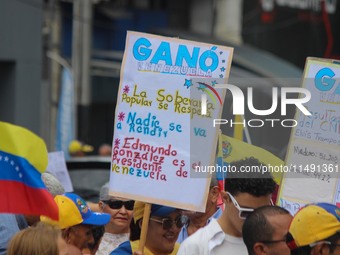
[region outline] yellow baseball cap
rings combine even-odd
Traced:
[[[304,207],[297,212],[292,221],[289,228],[289,231],[292,236],[294,240],[290,243],[289,247],[292,249],[308,245],[310,245],[323,240],[335,234],[340,231],[340,209],[336,206],[332,204],[326,203],[317,203],[315,204],[311,204]]]
[[[92,152],[94,150],[93,146],[85,144],[77,140],[74,140],[70,142],[69,147],[69,153],[70,153],[85,152],[85,153]]]
[[[103,213],[92,212],[85,201],[79,196],[73,193],[67,193],[63,195],[57,195],[54,199],[58,206],[59,210],[59,220],[55,221],[45,216],[41,216],[41,221],[54,225],[57,225],[60,229],[64,229],[70,227],[80,224],[97,225],[106,225],[110,220],[111,215]]]

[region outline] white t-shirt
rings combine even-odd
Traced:
[[[232,254],[235,255],[248,255],[248,252],[243,240],[243,238],[236,237],[225,234],[225,238],[224,242],[220,245],[213,248],[213,253],[211,253],[209,254],[220,255]]]
[[[186,239],[181,245],[177,255],[227,255],[225,254],[234,255],[248,255],[247,249],[244,243],[242,238],[235,237],[225,234],[216,220],[212,219],[210,223],[205,227],[200,229]]]

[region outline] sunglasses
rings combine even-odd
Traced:
[[[287,238],[285,237],[284,239],[278,240],[265,240],[259,241],[260,243],[269,244],[273,244],[283,242],[287,243]]]
[[[162,224],[162,226],[164,230],[168,230],[171,229],[174,224],[175,224],[177,228],[181,228],[188,223],[189,219],[186,215],[180,215],[174,220],[170,218],[161,218],[163,219],[150,218],[150,220],[151,220],[158,223]]]
[[[240,206],[235,198],[228,192],[226,192],[229,196],[235,207],[238,209],[239,213],[239,218],[241,219],[245,219],[255,210],[252,208],[246,208],[240,207]]]
[[[126,210],[133,210],[134,206],[134,201],[132,200],[125,201],[117,200],[104,200],[106,201],[102,201],[106,204],[112,209],[120,209],[124,206]]]

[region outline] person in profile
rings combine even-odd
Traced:
[[[91,250],[95,244],[95,242],[92,230],[94,226],[103,226],[107,224],[110,220],[110,215],[105,213],[92,212],[83,198],[73,193],[66,193],[63,195],[57,195],[54,199],[58,206],[59,212],[59,220],[55,221],[45,216],[41,216],[41,221],[54,225],[57,225],[62,231],[62,235],[68,244],[76,246],[80,250],[89,249]]]
[[[287,238],[287,243],[291,250],[292,255],[340,255],[340,209],[335,205],[327,203],[317,203],[315,204],[308,204],[297,212],[294,216],[289,228],[289,234]]]
[[[267,254],[284,255],[290,255],[290,250],[286,242],[288,233],[289,226],[293,218],[287,210],[281,207],[277,206],[264,206],[259,208],[258,208],[245,220],[242,231],[244,243],[246,244],[249,255],[263,255]]]
[[[177,242],[181,243],[189,236],[195,233],[199,229],[207,225],[213,218],[217,219],[221,216],[222,212],[222,208],[218,206],[218,199],[220,194],[220,190],[218,186],[218,182],[216,177],[216,173],[213,173],[211,177],[211,181],[208,195],[207,199],[206,208],[205,212],[198,212],[184,211],[183,213],[188,216],[189,220],[187,225],[184,225],[179,235]]]

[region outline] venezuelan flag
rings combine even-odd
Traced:
[[[58,208],[51,194],[49,193],[41,179],[41,173],[45,171],[48,161],[48,153],[44,141],[40,138],[28,130],[21,127],[9,124],[10,123],[0,122],[0,208],[0,212],[13,213],[32,215],[44,215],[54,219],[58,220]]]
[[[222,161],[226,164],[230,163],[230,162],[239,160],[243,159],[247,157],[252,157],[256,158],[260,161],[267,165],[276,166],[280,166],[285,164],[281,159],[274,155],[270,152],[257,146],[255,146],[239,140],[222,134],[220,140],[222,143],[219,148],[219,152],[222,157]],[[277,184],[281,184],[283,173],[281,172],[272,172],[272,176]]]
[[[219,136],[219,142],[217,160],[217,164],[222,167],[227,166],[233,161],[241,160],[247,157],[252,157],[256,158],[260,161],[268,165],[275,166],[279,166],[284,165],[283,161],[268,151],[261,148],[244,142],[238,139],[223,135],[220,131]],[[273,201],[276,201],[277,194],[278,190],[278,186],[281,185],[283,174],[282,172],[272,172],[273,178],[277,184],[276,190],[272,196]],[[227,173],[221,172],[217,172],[216,176],[219,184],[220,189],[224,189],[224,180],[227,176]]]

